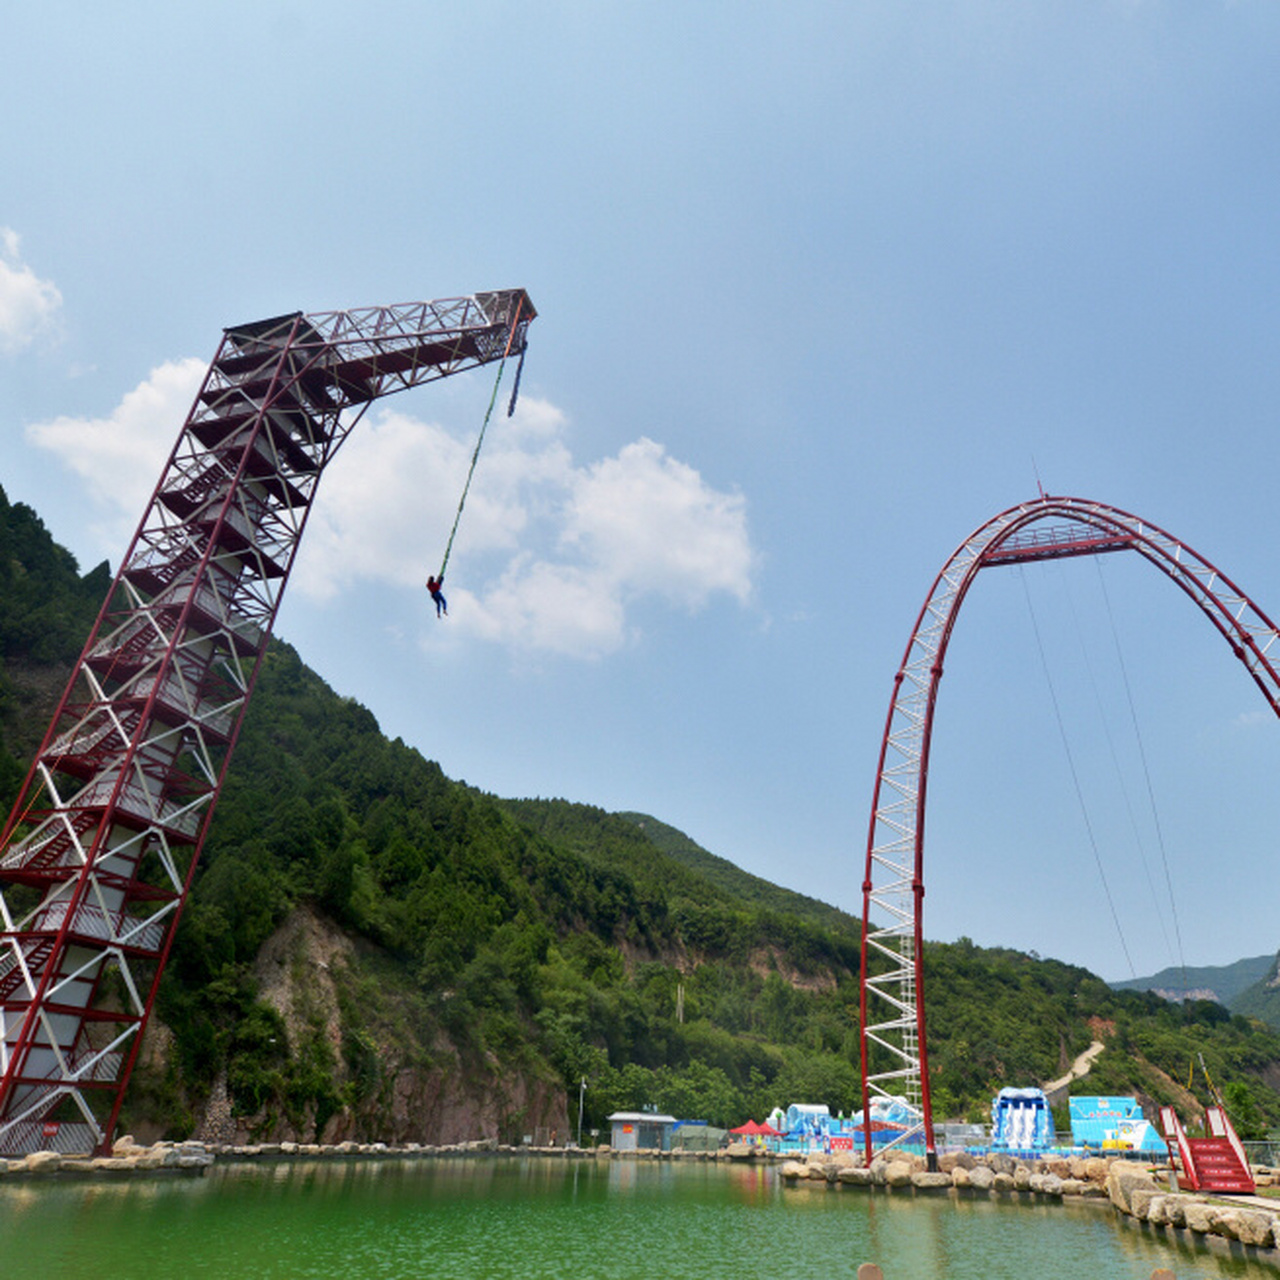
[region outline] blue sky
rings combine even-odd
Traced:
[[[1280,612],[1273,534],[1280,145],[1280,10],[1268,2],[703,4],[262,3],[43,5],[7,17],[0,166],[0,481],[89,566],[121,554],[224,326],[270,315],[527,287],[537,306],[518,417],[494,425],[449,567],[451,618],[437,624],[419,583],[438,562],[492,382],[484,372],[385,401],[330,468],[277,628],[330,683],[455,776],[502,796],[547,795],[654,813],[750,871],[856,911],[875,762],[895,668],[933,576],[971,529],[1044,488],[1115,504],[1161,525],[1229,573],[1266,612]],[[1039,950],[1120,978],[1175,962],[1218,963],[1275,950],[1280,726],[1203,617],[1149,566],[1116,557],[985,573],[964,606],[941,691],[928,816],[926,933]],[[1102,897],[1100,866],[1122,922],[1118,932]]]

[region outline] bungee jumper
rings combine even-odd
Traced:
[[[523,305],[526,299],[521,298],[517,304],[503,355],[499,363],[492,394],[471,459],[465,482],[438,574],[427,578],[426,587],[435,603],[438,620],[448,615],[447,603],[442,591],[445,572],[486,432],[496,401],[506,362],[517,335]],[[507,410],[507,418],[515,413],[526,347],[521,345],[519,360]]]

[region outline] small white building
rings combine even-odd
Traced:
[[[670,1150],[671,1131],[678,1122],[675,1117],[647,1112],[616,1112],[608,1117],[611,1128],[611,1144],[614,1150],[623,1151],[645,1149]]]

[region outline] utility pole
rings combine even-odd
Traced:
[[[582,1077],[580,1084],[580,1092],[577,1137],[577,1145],[581,1150],[582,1140],[583,1112],[585,1091],[587,1084],[585,1077]]]

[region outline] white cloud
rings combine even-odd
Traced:
[[[616,457],[599,462],[576,475],[562,539],[565,546],[578,548],[616,583],[629,591],[651,590],[692,609],[701,606],[713,592],[726,591],[745,603],[750,595],[753,558],[747,535],[744,498],[739,494],[725,494],[709,488],[696,470],[666,455],[662,446],[646,438],[624,447]]]
[[[62,302],[61,294],[52,282],[39,278],[21,258],[19,234],[9,228],[0,226],[0,353],[13,354],[30,344],[36,337],[50,330]]]
[[[147,379],[127,394],[107,418],[94,419],[64,417],[27,426],[26,435],[31,442],[54,453],[84,481],[89,493],[110,521],[95,530],[115,556],[119,554],[119,545],[136,527],[187,416],[207,366],[197,358],[167,362],[152,371]]]
[[[1237,714],[1232,723],[1235,729],[1250,731],[1261,725],[1271,726],[1275,721],[1275,714],[1270,710],[1255,709]]]
[[[584,466],[576,465],[564,440],[567,423],[562,412],[548,401],[526,395],[514,418],[492,422],[461,520],[449,571],[450,624],[447,633],[429,631],[433,641],[468,635],[520,650],[591,659],[616,650],[637,633],[627,613],[641,597],[655,597],[694,611],[721,592],[745,603],[751,598],[754,563],[742,494],[715,490],[692,468],[646,437],[625,446],[616,455]],[[387,406],[360,423],[327,468],[294,571],[294,588],[318,600],[332,599],[359,581],[379,581],[415,591],[439,567],[476,442]],[[204,373],[202,361],[191,359],[163,364],[103,419],[63,418],[29,427],[29,438],[58,455],[83,478],[93,498],[127,535],[140,516]]]
[[[477,596],[465,591],[455,598],[452,617],[465,619],[467,629],[486,639],[526,651],[545,651],[577,658],[595,658],[620,648],[627,636],[624,604],[614,584],[601,574],[579,566],[536,559],[531,553],[519,552],[507,564],[501,575]]]

